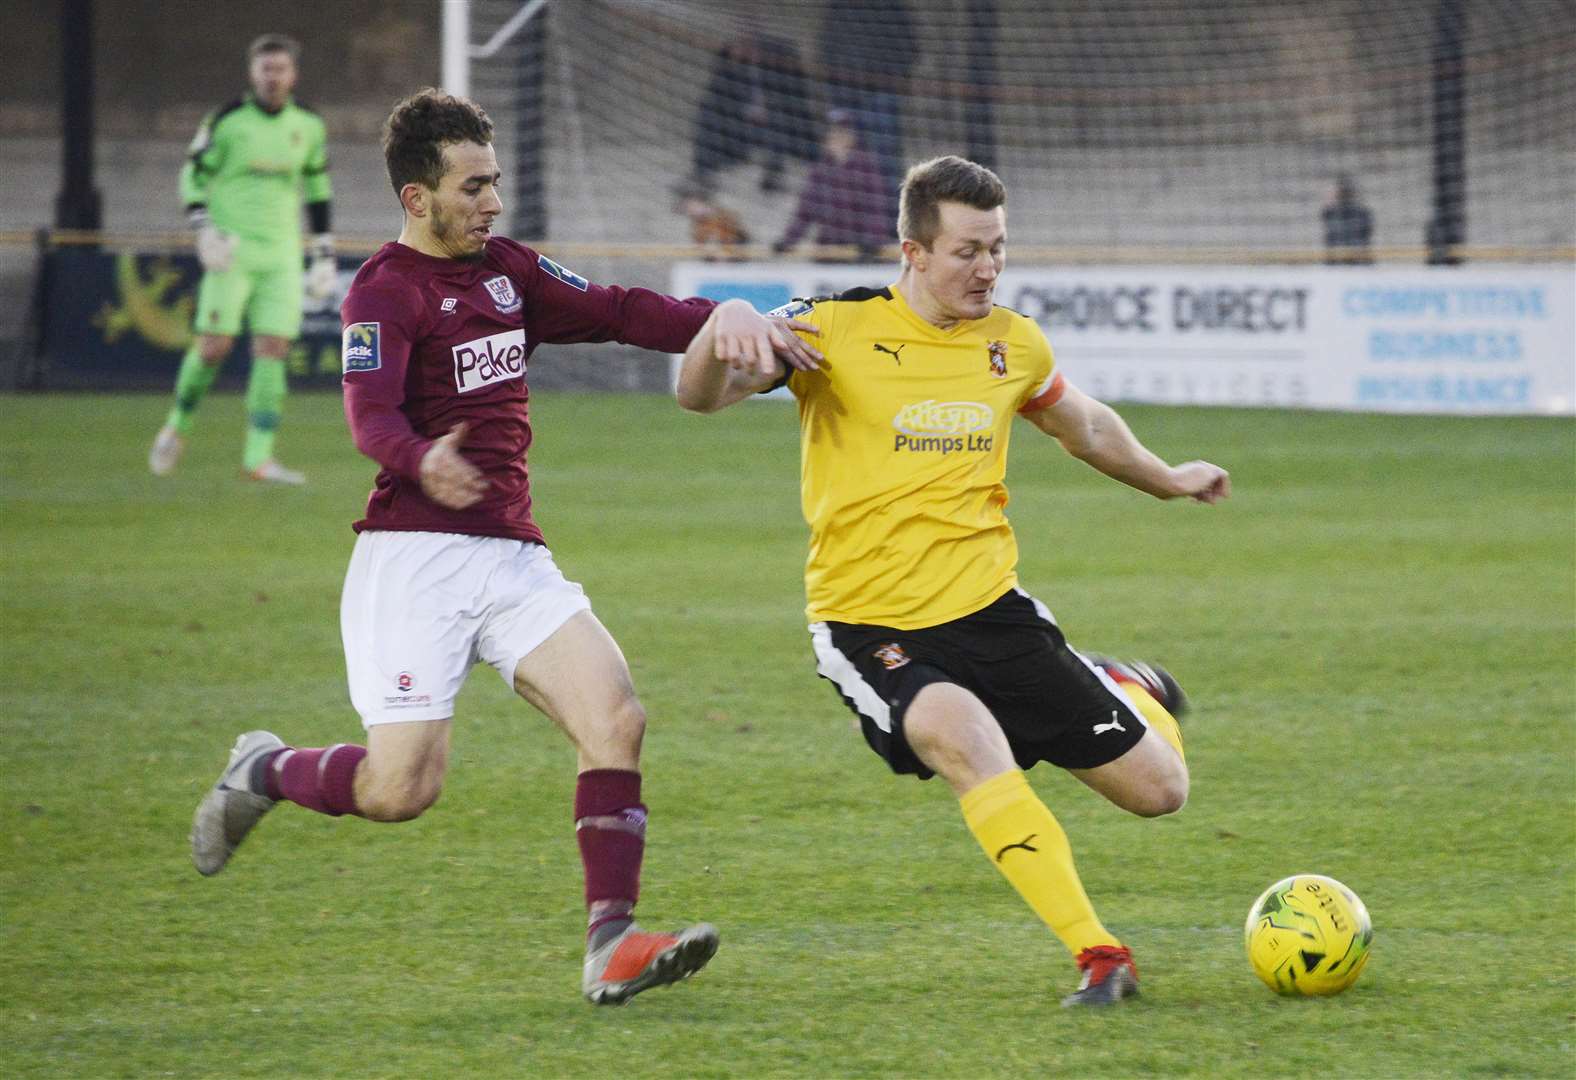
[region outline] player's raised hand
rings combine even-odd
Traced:
[[[741,300],[729,300],[719,305],[712,315],[715,356],[730,367],[754,378],[767,379],[775,377],[780,370],[778,356],[792,367],[812,370],[820,356],[792,334],[788,320],[770,320],[756,312],[752,306]]]
[[[1213,504],[1229,498],[1231,487],[1229,474],[1225,469],[1205,461],[1189,461],[1172,468],[1172,478],[1177,487],[1176,495],[1189,497],[1202,503]]]
[[[420,464],[420,481],[423,492],[434,501],[450,509],[464,509],[477,503],[487,491],[488,483],[480,470],[459,452],[468,426],[462,422],[453,427],[447,434],[436,440],[423,457]]]
[[[717,358],[733,369],[755,378],[772,378],[778,371],[773,351],[772,325],[745,301],[735,299],[722,302],[713,313],[714,350]]]
[[[773,344],[774,353],[791,367],[800,370],[817,370],[823,355],[797,335],[794,331],[805,331],[819,336],[820,330],[814,324],[794,319],[777,317],[766,317],[774,329]]]

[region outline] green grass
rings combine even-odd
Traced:
[[[1048,766],[1030,775],[1071,836],[1091,898],[1138,955],[1145,994],[1131,1007],[1090,1015],[1055,1006],[1075,978],[1067,957],[981,856],[944,787],[888,776],[814,669],[803,624],[796,435],[789,409],[767,402],[700,419],[657,397],[543,395],[535,404],[537,513],[562,568],[583,583],[628,656],[649,715],[646,798],[653,812],[642,907],[650,924],[705,917],[722,927],[723,949],[701,978],[609,1011],[578,998],[582,910],[570,811],[574,758],[561,736],[481,667],[459,701],[453,765],[442,803],[418,822],[390,827],[281,808],[218,878],[199,879],[185,850],[189,815],[238,731],[262,725],[306,746],[358,737],[344,688],[336,603],[355,518],[374,472],[351,448],[335,396],[293,398],[281,448],[314,482],[300,491],[239,482],[240,399],[212,399],[179,476],[156,482],[142,465],[163,397],[0,397],[0,1074],[7,1077],[894,1076],[1571,1076],[1576,1055],[1576,426],[1567,420],[1391,418],[1262,411],[1125,409],[1136,430],[1164,456],[1207,456],[1233,469],[1237,495],[1221,508],[1156,503],[1098,477],[1020,424],[1010,477],[1023,583],[1051,606],[1075,643],[1170,665],[1198,703],[1187,730],[1194,793],[1183,814],[1151,822],[1125,815]],[[1352,991],[1329,1000],[1279,1000],[1257,982],[1242,957],[1241,920],[1263,886],[1298,870],[1332,874],[1362,894],[1378,930],[1371,963]]]

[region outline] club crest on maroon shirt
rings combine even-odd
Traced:
[[[495,305],[501,313],[508,314],[520,310],[522,303],[512,280],[507,276],[501,275],[484,281],[485,286],[492,297]]]

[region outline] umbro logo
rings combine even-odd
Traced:
[[[995,856],[995,861],[1000,863],[1006,852],[1015,849],[1021,849],[1032,853],[1040,850],[1030,844],[1033,839],[1037,838],[1037,834],[1030,834],[1021,841],[1016,843],[1006,845],[999,850]]]
[[[1112,721],[1105,723],[1101,723],[1093,725],[1093,734],[1099,734],[1113,730],[1125,733],[1127,729],[1120,723],[1118,711],[1112,710]]]
[[[900,353],[902,349],[906,347],[906,344],[900,345],[895,349],[889,348],[879,343],[873,343],[873,350],[878,352],[885,353],[892,356],[899,366],[901,366]]]
[[[457,298],[447,297],[441,301],[440,310],[445,313],[453,312],[457,306]]]

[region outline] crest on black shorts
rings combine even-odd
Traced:
[[[889,671],[908,664],[910,660],[900,644],[894,642],[886,644],[875,650],[874,655]]]
[[[987,344],[990,369],[992,374],[999,378],[1005,377],[1007,373],[1006,359],[1007,342],[999,340],[992,340]]]

